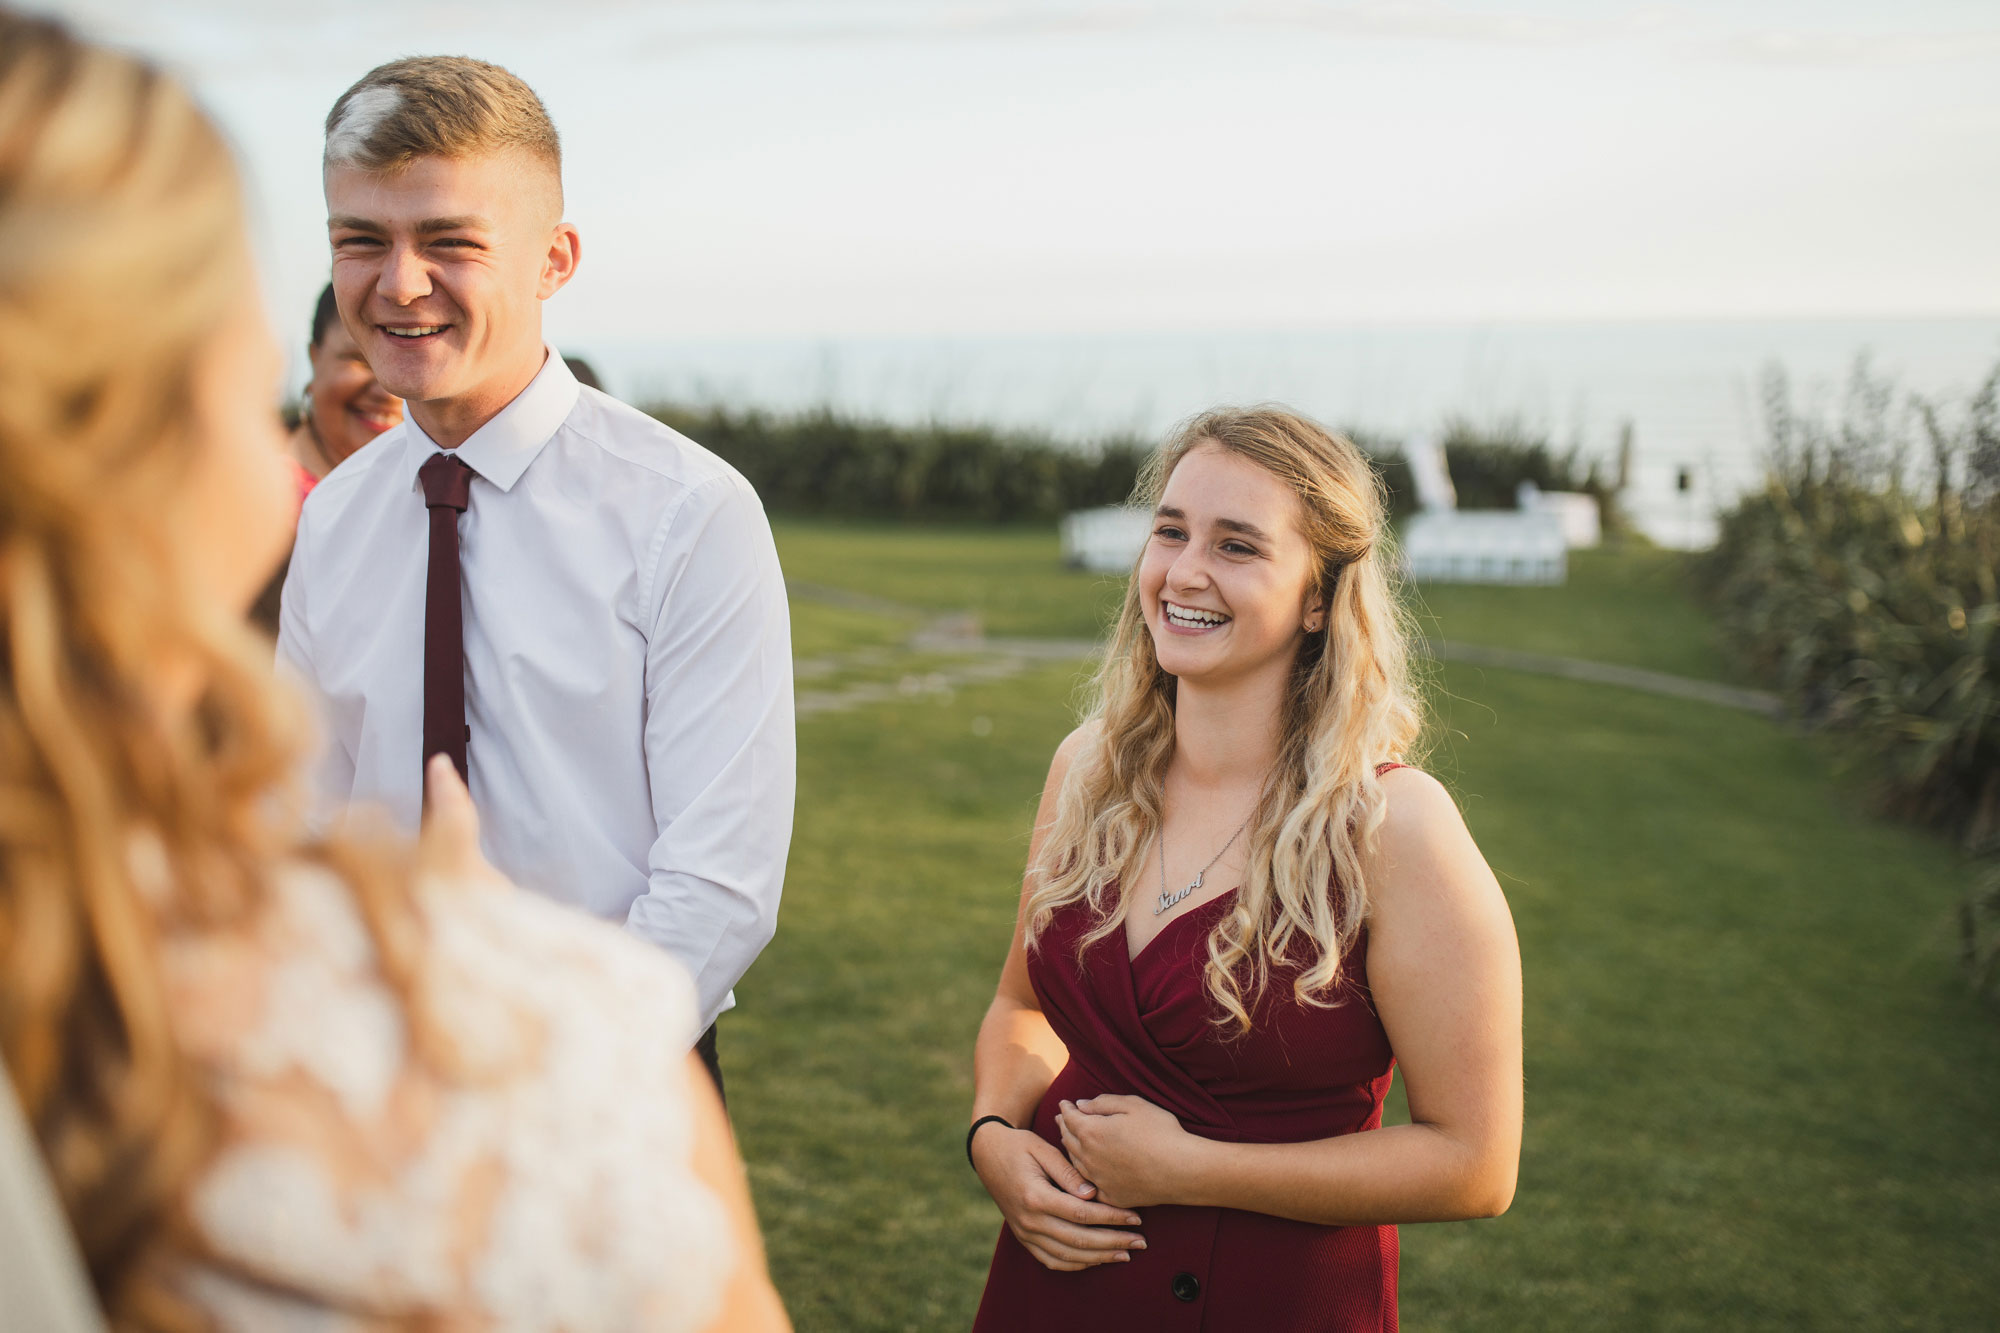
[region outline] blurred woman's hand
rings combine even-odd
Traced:
[[[447,755],[442,753],[432,756],[425,769],[425,814],[417,850],[418,868],[422,875],[452,882],[507,886],[509,882],[487,862],[480,847],[478,814],[467,789]]]

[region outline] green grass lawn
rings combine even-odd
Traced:
[[[1502,1220],[1404,1228],[1403,1314],[1410,1329],[1991,1328],[2000,1251],[2000,1018],[1968,997],[1952,966],[1949,912],[1964,877],[1932,839],[1861,816],[1811,744],[1762,719],[1684,701],[1456,665],[1440,671],[1441,738],[1431,764],[1453,787],[1514,905],[1527,975],[1528,1124],[1519,1197]],[[801,1330],[952,1330],[969,1324],[999,1220],[962,1159],[973,1037],[1007,943],[1030,815],[1050,751],[1070,724],[1080,667],[1057,665],[987,684],[802,721],[798,820],[780,934],[745,982],[721,1036],[732,1104],[780,1287]],[[921,531],[782,524],[779,545],[793,578],[941,611],[978,607],[991,633],[1081,636],[1115,599],[1115,586],[1055,568],[1053,534]],[[1714,676],[1704,625],[1661,558],[1612,556],[1580,562],[1567,589],[1426,591],[1447,636]],[[882,650],[908,631],[906,620],[818,606],[800,620],[830,651]]]
[[[913,624],[908,619],[872,614],[847,607],[796,599],[791,604],[791,628],[793,653],[796,660],[834,659],[875,650],[894,650],[908,637]]]
[[[825,520],[783,519],[773,522],[780,556],[789,580],[858,592],[934,613],[977,613],[987,634],[1006,637],[1099,638],[1116,612],[1123,579],[1063,569],[1057,537],[1053,529],[843,524]]]
[[[891,601],[927,613],[975,612],[990,636],[1100,638],[1117,612],[1123,579],[1063,569],[1055,531],[1035,528],[972,529],[940,526],[846,525],[822,520],[779,519],[773,526],[789,579]],[[1425,585],[1409,590],[1410,605],[1424,634],[1493,646],[1628,665],[1706,679],[1735,679],[1716,644],[1712,626],[1684,584],[1685,556],[1652,548],[1629,546],[1571,553],[1568,582],[1558,588]],[[815,620],[838,609],[808,605],[804,615]],[[812,635],[794,623],[802,657]]]
[[[1411,603],[1424,634],[1467,642],[1618,664],[1707,679],[1735,680],[1718,649],[1711,624],[1685,586],[1685,556],[1675,552],[1632,546],[1572,552],[1566,583],[1559,587],[1493,587],[1425,584],[1411,592]]]

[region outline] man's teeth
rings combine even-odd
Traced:
[[[1165,605],[1167,617],[1172,623],[1191,628],[1206,628],[1224,623],[1229,618],[1216,613],[1188,608],[1169,603]]]
[[[414,338],[442,332],[446,326],[394,327],[384,326],[384,331],[391,336],[403,338]]]

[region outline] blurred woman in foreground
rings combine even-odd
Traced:
[[[1421,729],[1397,607],[1389,587],[1381,488],[1354,445],[1287,411],[1213,411],[1169,440],[1145,481],[1154,521],[1098,680],[1099,707],[1056,751],[1037,818],[1015,937],[978,1040],[969,1157],[1005,1217],[975,1328],[1060,1333],[1121,1327],[1282,1333],[1378,1333],[1398,1327],[1396,1223],[1492,1216],[1511,1203],[1521,1134],[1520,965],[1507,905],[1445,790],[1402,761]],[[1412,1124],[1382,1127],[1383,1100],[1401,1063]]]
[[[343,460],[404,419],[403,401],[381,387],[356,343],[340,319],[331,284],[326,285],[317,299],[307,351],[312,374],[302,398],[299,422],[287,444],[302,473],[302,491],[307,491]]]
[[[272,410],[280,359],[258,311],[234,167],[217,134],[174,83],[140,63],[77,43],[55,25],[0,12],[0,1047],[104,1306],[120,1328],[782,1329],[742,1178],[714,1092],[690,1055],[695,1016],[689,980],[660,952],[510,888],[480,861],[471,803],[445,764],[431,770],[432,813],[421,848],[343,838],[307,844],[282,797],[299,749],[299,717],[242,612],[289,542],[296,492]]]

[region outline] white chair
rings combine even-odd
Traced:
[[[1566,580],[1566,542],[1561,514],[1550,510],[1458,512],[1442,443],[1435,435],[1417,435],[1405,444],[1421,511],[1406,521],[1399,537],[1404,572],[1416,581],[1516,584],[1560,584]]]
[[[1130,572],[1151,533],[1152,516],[1143,510],[1126,506],[1106,506],[1070,512],[1061,521],[1062,556],[1065,566],[1097,572],[1125,574]]]
[[[1601,507],[1596,496],[1582,492],[1545,492],[1530,480],[1523,480],[1517,488],[1517,508],[1524,512],[1546,512],[1555,514],[1561,522],[1566,544],[1569,549],[1584,549],[1597,547],[1602,541],[1602,518]]]
[[[0,1069],[0,1326],[36,1333],[106,1333],[82,1262],[5,1069]]]

